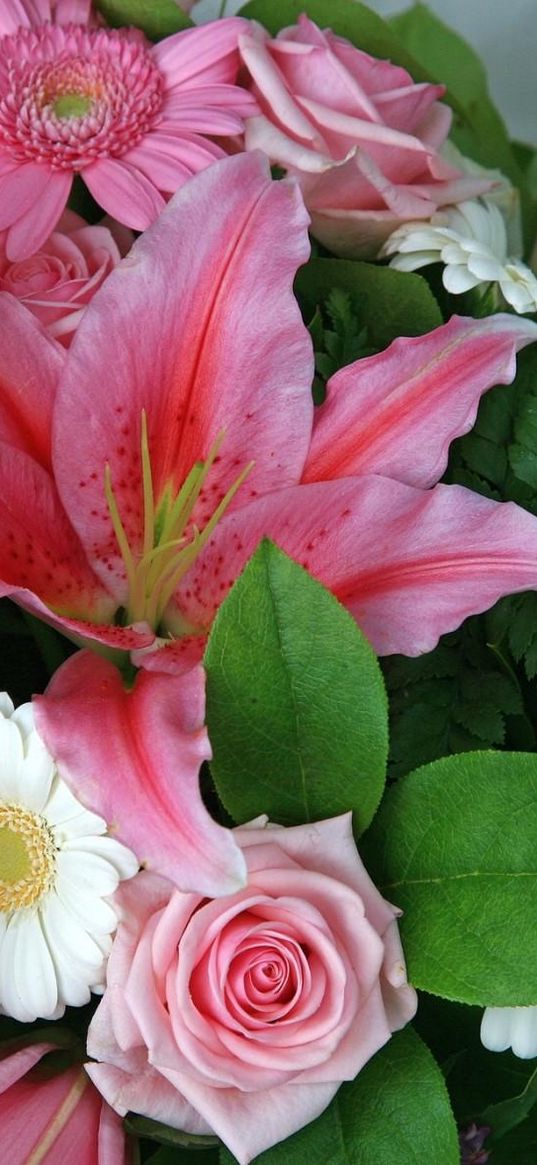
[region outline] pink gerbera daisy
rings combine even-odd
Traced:
[[[75,174],[79,173],[98,203],[119,221],[136,230],[145,230],[165,205],[166,198],[191,176],[225,154],[221,147],[204,135],[229,135],[242,131],[244,117],[254,112],[255,100],[234,83],[238,68],[237,39],[246,22],[236,17],[176,33],[153,47],[139,30],[96,27],[88,0],[13,0],[8,12],[0,12],[0,230],[7,229],[6,249],[9,260],[24,259],[36,251],[54,228],[64,210]]]

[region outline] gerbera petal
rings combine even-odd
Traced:
[[[18,300],[6,293],[0,293],[0,440],[24,451],[46,468],[50,466],[50,441],[52,410],[58,381],[65,361],[65,351],[50,338],[40,323]]]
[[[251,461],[255,463],[234,504],[245,504],[253,494],[298,480],[310,439],[312,349],[291,290],[296,267],[307,255],[306,217],[299,195],[290,184],[270,181],[267,163],[260,157],[241,155],[215,164],[184,186],[155,224],[135,245],[126,260],[111,274],[86,311],[71,348],[56,407],[54,444],[57,481],[69,512],[100,575],[111,586],[110,564],[115,560],[119,581],[124,575],[103,494],[104,465],[108,461],[117,500],[133,550],[142,544],[142,493],[139,478],[142,410],[146,412],[155,499],[159,499],[169,486],[175,493],[197,461],[207,456],[218,435],[224,432],[223,444],[192,518],[201,529],[223,495]],[[151,312],[147,311],[148,286],[151,290]]]
[[[440,635],[457,627],[468,615],[486,610],[502,595],[537,586],[537,518],[511,503],[497,503],[458,486],[437,486],[428,492],[385,478],[372,476],[300,486],[274,493],[233,514],[226,515],[177,592],[178,605],[186,618],[208,628],[219,604],[263,536],[268,536],[330,589],[351,612],[379,654],[400,653],[413,656],[433,649]],[[224,555],[225,573],[219,566]]]
[[[20,790],[20,778],[23,762],[23,742],[18,726],[7,719],[0,719],[0,800],[5,801],[13,799],[18,801]]]
[[[143,231],[155,220],[165,205],[165,201],[153,182],[138,169],[122,159],[114,158],[103,158],[83,170],[84,180],[91,194],[104,210],[134,230]]]
[[[70,658],[54,676],[45,696],[36,699],[36,724],[56,759],[61,774],[85,804],[100,811],[114,826],[116,834],[135,851],[139,859],[184,887],[217,896],[235,891],[244,881],[244,859],[230,832],[215,823],[205,809],[199,792],[198,775],[200,763],[210,755],[204,724],[204,680],[201,668],[180,679],[140,672],[131,691],[124,690],[118,671],[106,660],[84,652]],[[75,849],[63,857],[78,861]]]
[[[152,48],[152,55],[159,69],[166,79],[167,89],[171,90],[186,83],[192,87],[208,84],[231,83],[235,81],[239,66],[238,39],[247,26],[247,21],[238,17],[231,17],[208,23],[202,27],[187,29],[163,40]]]
[[[49,174],[46,184],[42,184],[40,176],[36,183],[36,199],[25,212],[14,221],[7,232],[6,245],[6,255],[11,261],[29,258],[38,250],[54,229],[67,203],[73,179],[72,173],[59,170]],[[3,183],[0,187],[0,203],[4,196]],[[43,165],[42,170],[46,173],[46,169]]]
[[[446,324],[422,337],[397,339],[383,353],[352,363],[332,377],[327,386],[327,401],[316,410],[312,442],[302,480],[311,482],[349,475],[377,473],[426,489],[437,481],[446,467],[450,442],[473,426],[481,394],[495,384],[512,382],[515,374],[515,353],[537,339],[537,324],[507,315],[497,315],[479,320],[454,317]]]

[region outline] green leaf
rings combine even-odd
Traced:
[[[457,1133],[442,1075],[430,1052],[410,1027],[393,1036],[387,1045],[365,1066],[354,1081],[342,1086],[331,1105],[320,1118],[283,1142],[256,1158],[256,1165],[389,1165],[457,1165],[460,1160]],[[221,1165],[231,1165],[235,1158],[225,1148],[221,1154]]]
[[[219,1157],[218,1148],[206,1150],[190,1145],[188,1149],[184,1149],[176,1145],[173,1147],[169,1146],[163,1147],[145,1161],[145,1165],[219,1165]]]
[[[537,758],[534,754],[481,752],[464,754],[437,761],[406,777],[389,790],[373,826],[361,843],[362,856],[385,897],[405,911],[400,925],[411,983],[434,994],[472,1004],[501,1006],[537,1004],[537,929],[535,922],[537,907]]]
[[[523,712],[523,701],[517,678],[506,665],[500,653],[490,645],[484,620],[475,618],[467,621],[460,630],[445,637],[434,651],[417,658],[393,657],[383,660],[383,670],[388,690],[390,717],[390,776],[400,777],[414,768],[451,753],[504,744],[514,716],[519,718]]]
[[[218,1139],[214,1136],[199,1136],[172,1128],[158,1121],[130,1112],[124,1119],[124,1124],[127,1131],[139,1137],[149,1138],[165,1145],[182,1147],[184,1149],[210,1149],[218,1143]]]
[[[502,1138],[507,1133],[525,1120],[537,1103],[537,1068],[532,1074],[522,1092],[516,1096],[488,1106],[481,1115],[481,1122],[491,1127],[493,1133],[491,1143]]]
[[[187,14],[172,0],[96,0],[96,7],[101,11],[107,22],[111,27],[135,26],[143,30],[150,40],[157,41],[186,28],[192,27],[193,23]]]
[[[367,328],[368,339],[376,349],[382,349],[400,335],[414,336],[423,334],[442,324],[443,320],[437,303],[427,283],[420,275],[400,272],[393,269],[359,261],[336,259],[313,259],[299,271],[295,283],[295,291],[307,322],[313,317],[317,307],[336,288],[348,295],[359,326]]]
[[[523,176],[510,145],[505,126],[488,93],[486,73],[479,57],[463,38],[446,25],[424,4],[418,3],[406,11],[393,17],[390,22],[408,51],[427,71],[430,78],[447,86],[446,100],[454,107],[457,115],[453,128],[452,137],[461,150],[485,166],[501,169],[519,188],[523,183]]]
[[[355,824],[360,832],[369,823],[379,803],[384,785],[387,748],[387,709],[382,674],[372,650],[347,611],[317,581],[270,542],[264,540],[231,591],[216,618],[206,652],[208,728],[213,749],[212,772],[221,801],[238,822],[266,812],[272,820],[286,824],[322,819],[351,809],[355,811]]]

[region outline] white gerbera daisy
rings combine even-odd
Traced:
[[[524,1007],[490,1007],[485,1010],[481,1025],[481,1041],[488,1050],[501,1052],[511,1048],[514,1054],[520,1058],[527,1059],[537,1057],[537,1006],[526,1006]]]
[[[497,206],[486,200],[472,200],[438,211],[428,221],[406,223],[393,232],[382,248],[380,257],[391,256],[390,266],[403,271],[414,271],[435,262],[443,262],[442,282],[451,294],[460,294],[484,284],[497,284],[506,302],[519,314],[537,311],[537,279],[531,270],[516,257],[509,257],[507,253],[507,234],[504,220]]]
[[[40,1018],[56,1019],[63,1014],[66,1005],[81,1006],[89,1000],[91,990],[103,990],[105,966],[118,918],[109,898],[121,880],[135,875],[139,864],[130,850],[106,835],[106,821],[82,807],[59,777],[53,759],[35,729],[31,703],[15,709],[7,693],[0,693],[0,1010],[24,1023]]]

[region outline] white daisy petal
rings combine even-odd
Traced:
[[[5,717],[9,719],[13,713],[14,709],[14,706],[12,701],[6,692],[0,692],[0,717]]]
[[[23,744],[19,728],[9,720],[0,720],[0,797],[1,801],[18,800],[20,796],[19,783],[19,776],[23,760]]]
[[[84,894],[66,878],[62,874],[62,862],[63,854],[58,854],[58,875],[55,887],[55,891],[60,901],[86,928],[95,938],[110,934],[117,928],[117,913],[109,901],[94,894]]]
[[[403,271],[417,270],[439,260],[444,264],[442,279],[445,287],[452,294],[461,294],[481,285],[498,284],[505,301],[519,314],[537,311],[537,281],[531,271],[516,257],[508,257],[508,226],[498,206],[489,197],[464,202],[452,207],[446,207],[432,215],[429,222],[406,223],[397,228],[383,245],[379,258],[390,257],[390,266]]]
[[[63,1013],[63,1006],[58,1013],[58,994],[53,962],[41,927],[38,910],[24,911],[12,916],[6,930],[2,947],[2,964],[0,968],[0,996],[2,1007],[8,1015],[22,1022],[31,1022],[38,1018],[56,1018]]]
[[[117,917],[112,903],[108,899],[122,878],[134,876],[140,867],[133,853],[106,833],[106,821],[85,809],[59,778],[55,764],[34,726],[32,705],[24,705],[14,713],[10,698],[0,692],[0,826],[3,841],[0,886],[0,1010],[25,1023],[40,1018],[55,1019],[63,1015],[66,1005],[79,1006],[89,1001],[91,989],[102,990]]]
[[[127,878],[138,872],[139,864],[137,860],[130,850],[121,843],[107,836],[94,838],[78,837],[66,843],[63,848],[65,853],[77,853],[99,856],[103,862],[111,866],[116,874],[116,878]],[[113,891],[101,891],[106,894]]]

